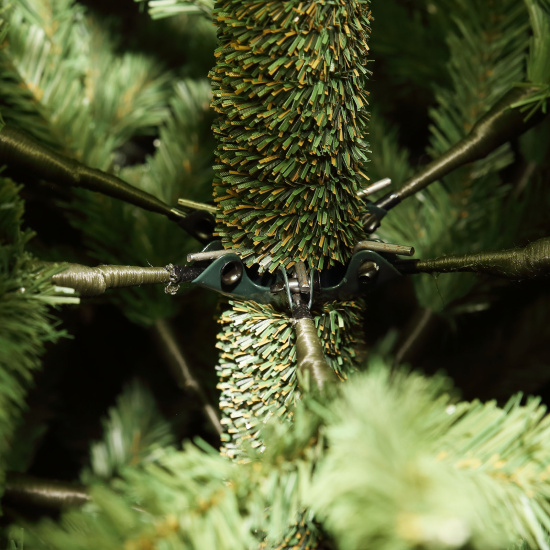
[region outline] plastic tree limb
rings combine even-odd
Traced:
[[[125,266],[103,265],[92,267],[76,264],[69,264],[66,270],[52,277],[52,280],[56,285],[73,288],[83,296],[95,296],[104,293],[107,289],[134,286],[145,284],[170,282],[170,274],[165,268]]]
[[[334,371],[327,362],[323,350],[323,345],[320,339],[311,313],[308,307],[304,304],[300,303],[293,308],[294,327],[296,332],[296,350],[297,372],[303,377],[309,375],[310,385],[318,390],[322,392],[326,385],[337,382],[338,378]]]
[[[181,349],[173,329],[171,325],[165,320],[157,320],[152,328],[153,335],[170,367],[175,376],[179,387],[190,390],[196,394],[201,401],[203,413],[214,430],[220,436],[223,431],[217,412],[209,400],[203,389],[193,374]]]
[[[372,209],[364,219],[365,230],[372,233],[379,225],[381,220],[389,210],[398,204],[404,199],[413,195],[461,166],[483,158],[491,152],[514,137],[522,134],[541,121],[545,114],[540,111],[528,118],[520,109],[511,106],[525,100],[534,93],[534,89],[529,87],[518,87],[511,90],[506,94],[483,116],[475,124],[468,135],[452,147],[444,154],[430,163],[411,178],[399,189],[382,197],[372,205]]]
[[[67,187],[79,187],[100,193],[135,205],[149,211],[161,214],[176,222],[200,242],[208,242],[212,237],[213,222],[208,224],[209,215],[204,212],[195,212],[190,215],[165,203],[152,195],[129,184],[114,175],[83,165],[74,159],[61,154],[38,142],[25,133],[6,124],[0,132],[0,164],[5,164],[12,168]]]
[[[91,499],[83,485],[51,480],[46,480],[27,475],[16,473],[9,473],[7,477],[3,502],[22,508],[35,507],[57,511],[63,508],[78,506],[85,504]]]
[[[503,251],[474,253],[423,260],[414,260],[400,263],[396,266],[404,273],[435,273],[468,272],[485,273],[496,276],[512,279],[531,279],[550,275],[550,236],[533,242],[524,247],[520,247]]]
[[[168,284],[167,293],[176,293],[171,290],[171,284],[175,283],[174,291],[177,291],[177,285],[182,282],[188,282],[194,279],[200,273],[201,269],[177,266],[153,267],[102,265],[95,267],[90,267],[78,264],[68,264],[67,269],[53,276],[52,280],[56,285],[73,288],[83,296],[95,296],[103,293],[110,288],[119,288],[135,286],[146,284],[164,283]]]

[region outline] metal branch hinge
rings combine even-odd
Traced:
[[[356,246],[354,253],[347,266],[339,266],[317,272],[312,265],[308,269],[303,262],[298,262],[288,274],[283,268],[274,273],[260,273],[256,266],[248,267],[243,263],[240,253],[230,249],[222,249],[220,241],[211,243],[201,252],[188,255],[188,260],[194,262],[192,268],[202,270],[192,283],[233,298],[251,300],[261,303],[276,303],[293,305],[292,294],[296,293],[306,296],[309,309],[314,301],[322,302],[347,299],[362,295],[366,290],[402,276],[393,264],[397,254],[411,255],[415,250],[411,247],[382,243],[378,241],[363,241]]]

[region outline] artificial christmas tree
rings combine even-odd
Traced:
[[[512,284],[473,274],[415,275],[409,278],[400,274],[449,270],[498,271],[537,279],[547,272],[546,240],[547,232],[545,184],[549,130],[544,114],[549,93],[550,7],[545,0],[518,2],[368,2],[151,1],[150,15],[175,17],[151,21],[128,0],[113,19],[113,6],[35,0],[4,7],[0,67],[2,183],[2,295],[0,300],[1,456],[5,542],[15,548],[241,548],[256,547],[415,548],[501,547],[516,543],[545,548],[549,525],[547,416],[539,400],[510,396],[519,389],[544,393],[548,376],[544,366],[548,295],[544,281]],[[217,261],[184,266],[186,255],[217,235],[237,271],[214,283],[204,280]],[[415,246],[419,261],[353,248],[367,238]],[[316,392],[314,379],[299,374],[309,354],[339,376]],[[429,372],[446,367],[470,401],[461,401],[447,378],[388,369],[404,359]],[[220,423],[214,408],[214,313],[220,320]],[[370,181],[392,177],[392,191],[376,200],[358,197]],[[215,297],[183,281],[221,289],[232,300],[215,313]],[[45,343],[65,335],[52,315],[60,313],[74,341],[43,351]],[[75,304],[74,288],[100,297],[80,299],[79,309],[48,312],[45,305]],[[64,510],[38,523],[35,502]],[[26,222],[38,232],[33,241],[20,229],[23,201],[27,204]],[[376,78],[366,81],[369,26]],[[313,329],[302,346],[299,325],[311,313]],[[27,394],[41,355],[45,363],[35,390]],[[260,289],[253,299],[238,286],[245,279]],[[520,246],[512,254],[464,255]],[[197,434],[217,447],[220,433],[222,453],[203,442],[189,443]],[[361,274],[367,296],[347,279]],[[97,422],[120,391],[101,431]],[[397,280],[389,286],[379,284],[390,268]],[[214,28],[217,24],[219,43],[214,61]],[[476,401],[488,395],[508,404]],[[172,367],[175,380],[155,364]],[[367,117],[367,89],[374,115]],[[215,203],[208,203],[213,179]],[[212,94],[205,78],[211,68]]]

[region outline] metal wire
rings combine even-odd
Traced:
[[[293,302],[289,285],[289,282],[288,277],[285,268],[281,266],[280,268],[282,272],[283,277],[285,284],[285,288],[286,290],[289,303],[289,306],[292,311],[293,307]]]
[[[215,206],[190,200],[189,199],[179,198],[178,200],[178,204],[187,208],[194,210],[201,210],[209,212],[215,215],[217,211],[217,207]]]
[[[392,181],[390,178],[384,178],[377,181],[365,188],[358,192],[357,195],[360,198],[365,198],[382,190],[386,188],[391,185]]]
[[[370,250],[376,252],[380,252],[408,256],[413,256],[415,252],[414,247],[405,245],[394,244],[375,241],[365,240],[356,244],[354,248],[354,253],[363,250]]]
[[[314,268],[311,268],[310,273],[310,282],[309,280],[310,288],[310,294],[308,306],[308,309],[312,310],[311,309],[313,302],[313,295],[314,279],[314,275],[315,271]]]

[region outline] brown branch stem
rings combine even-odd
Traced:
[[[190,368],[172,327],[170,323],[164,319],[160,319],[155,322],[151,329],[154,338],[173,374],[180,388],[191,391],[198,397],[201,402],[203,412],[206,418],[212,427],[220,437],[223,431],[217,411],[211,403],[203,389],[193,374]]]
[[[435,316],[433,310],[426,308],[417,310],[404,332],[404,336],[397,346],[397,349],[394,356],[393,368],[411,359],[415,352],[418,348],[420,343],[432,327]]]
[[[90,500],[90,496],[83,485],[73,483],[37,478],[29,475],[11,472],[7,476],[3,501],[9,504],[19,507],[25,507],[30,506],[57,511],[58,510],[69,507],[81,506]]]

